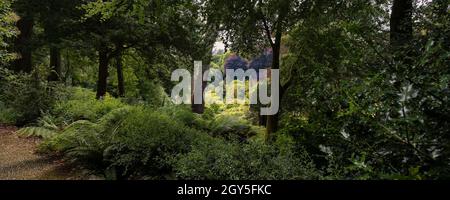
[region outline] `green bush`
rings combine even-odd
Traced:
[[[140,81],[140,83],[138,86],[139,91],[141,96],[146,104],[157,107],[163,106],[166,102],[170,101],[169,98],[165,92],[163,87],[158,83],[153,81],[143,80],[144,81]]]
[[[66,125],[78,120],[86,120],[94,122],[111,111],[115,109],[120,108],[126,106],[120,100],[107,95],[101,100],[97,100],[95,97],[95,92],[88,89],[78,87],[74,87],[69,89],[69,97],[62,101],[57,102],[54,107],[50,115],[54,116],[56,121],[55,123],[59,125]]]
[[[14,110],[14,109],[6,107],[5,103],[4,103],[0,101],[0,123],[3,124],[13,124],[17,121],[16,120],[18,117]]]
[[[152,111],[147,109],[143,109],[130,115],[124,120],[123,125],[119,130],[118,139],[119,143],[113,147],[109,153],[109,160],[113,166],[123,172],[122,174],[133,176],[141,176],[160,177],[171,174],[171,168],[167,161],[167,159],[181,153],[185,153],[189,151],[193,142],[199,134],[197,131],[184,125],[183,123],[162,113]]]
[[[66,91],[59,85],[53,83],[49,83],[42,79],[36,77],[41,77],[38,69],[29,74],[15,73],[2,68],[0,68],[0,102],[3,102],[0,106],[2,110],[0,115],[1,123],[13,123],[17,125],[23,125],[36,122],[43,112],[47,112],[51,109],[53,104],[61,98],[65,96]]]
[[[319,178],[319,174],[315,169],[314,165],[305,151],[300,154],[295,153],[292,139],[287,137],[279,137],[276,143],[272,145],[265,144],[259,140],[252,141],[244,144],[229,142],[219,138],[204,140],[193,147],[193,150],[186,154],[181,154],[173,159],[174,170],[176,174],[177,178],[183,179],[206,180],[264,180],[287,179],[315,179]]]
[[[180,122],[189,127],[200,130],[209,130],[210,120],[205,118],[205,116],[199,114],[193,113],[190,107],[182,105],[170,105],[159,108],[158,111],[163,113],[175,120]]]
[[[252,137],[257,136],[260,138],[264,138],[264,129],[253,125],[247,120],[235,115],[221,114],[215,116],[215,117],[209,124],[209,128],[212,135],[216,137],[220,137],[231,140],[237,140],[244,141]]]

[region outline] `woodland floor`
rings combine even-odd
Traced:
[[[18,128],[10,126],[5,126],[0,124],[0,180],[67,180],[90,179],[98,179],[95,177],[86,175],[80,170],[63,162],[63,160],[59,158],[54,158],[42,155],[36,153],[37,146],[41,140],[37,138],[23,138],[18,136],[15,132]]]

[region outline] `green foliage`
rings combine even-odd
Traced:
[[[60,85],[56,85],[35,77],[36,76],[40,77],[38,69],[31,74],[14,73],[6,69],[0,68],[0,102],[8,109],[2,110],[2,116],[7,119],[1,123],[11,122],[18,125],[22,125],[35,122],[40,117],[43,112],[48,112],[51,108],[53,104],[66,94],[65,90]]]
[[[192,112],[188,106],[182,105],[169,105],[167,106],[161,107],[157,110],[162,113],[163,113],[173,119],[187,126],[196,128],[197,129],[202,129],[202,126],[204,126],[205,121],[202,121],[202,116],[199,115]]]
[[[406,179],[443,178],[448,172],[448,167],[443,166],[445,162],[441,156],[447,155],[449,149],[444,135],[448,132],[448,123],[440,119],[445,119],[448,108],[448,100],[445,96],[448,89],[448,68],[444,69],[448,64],[448,49],[443,46],[446,36],[434,35],[413,39],[406,50],[393,51],[385,40],[387,36],[377,31],[382,29],[381,25],[389,19],[384,18],[373,20],[383,12],[381,5],[367,5],[356,0],[345,7],[335,6],[326,8],[316,7],[318,13],[306,19],[290,32],[286,42],[290,52],[283,60],[283,67],[298,66],[294,82],[284,100],[290,110],[284,113],[281,133],[293,135],[298,146],[303,146],[312,156],[316,164],[333,179]],[[428,25],[425,29],[436,30],[435,25]],[[327,14],[323,15],[320,9],[325,9]]]
[[[170,101],[167,95],[161,85],[152,81],[142,81],[140,85],[138,87],[141,92],[141,95],[144,100],[144,102],[152,106],[159,107]]]
[[[55,124],[54,124],[53,120],[50,116],[46,115],[37,120],[37,125],[39,126],[34,126],[26,127],[22,128],[15,132],[20,136],[25,137],[36,137],[46,139],[50,139],[55,136],[60,132],[60,128]]]
[[[317,179],[319,175],[306,152],[302,151],[299,156],[296,152],[292,143],[292,138],[280,137],[274,145],[265,144],[259,141],[253,141],[245,144],[231,143],[225,141],[221,139],[211,139],[200,142],[198,145],[194,146],[192,151],[186,154],[182,154],[174,158],[174,169],[178,178],[184,179],[203,180],[278,180],[299,179],[303,180],[308,179]]]
[[[214,120],[212,120],[209,126],[210,131],[213,136],[218,137],[222,137],[227,139],[236,140],[240,140],[242,141],[255,136],[261,136],[264,134],[264,130],[262,130],[257,127],[252,125],[250,122],[235,115],[220,114],[215,116]]]
[[[42,144],[41,149],[44,152],[58,152],[64,154],[73,160],[86,163],[97,169],[104,170],[109,170],[114,169],[119,177],[123,176],[127,177],[141,175],[157,176],[161,176],[168,173],[169,167],[166,163],[166,158],[189,150],[191,144],[196,131],[187,127],[180,122],[162,113],[157,112],[141,107],[126,107],[115,109],[102,117],[95,123],[84,120],[77,121],[67,127],[59,134]]]
[[[95,167],[103,167],[103,154],[105,150],[115,142],[117,131],[122,122],[134,108],[128,107],[123,107],[111,111],[102,117],[95,123],[85,120],[76,121],[64,128],[65,129],[53,137],[48,139],[40,147],[41,152],[55,152],[65,154],[74,161],[79,161],[91,164]]]
[[[0,8],[0,124],[30,125],[17,131],[20,136],[44,138],[40,150],[49,154],[56,153],[105,174],[108,179],[345,179],[448,179],[450,175],[449,98],[450,24],[447,1],[422,1],[414,6],[413,30],[410,39],[401,48],[393,47],[388,31],[391,0],[363,1],[309,1],[269,0],[258,1],[218,0],[183,1],[111,0],[78,1],[66,0],[53,1],[1,0]],[[282,90],[279,131],[273,134],[274,141],[265,141],[266,128],[255,125],[258,105],[227,105],[206,103],[205,114],[193,114],[190,107],[171,105],[167,94],[174,85],[170,77],[174,69],[183,68],[191,70],[192,60],[201,60],[212,68],[223,70],[226,59],[235,54],[250,56],[266,52],[275,52],[280,44],[280,62]],[[97,101],[93,89],[99,82],[99,52],[105,53],[108,63],[107,86],[108,95]],[[12,50],[32,53],[32,73],[17,73],[6,70],[17,66],[11,64],[15,55]],[[61,83],[49,83],[46,78],[52,69],[50,58],[62,59]],[[30,34],[23,31],[18,40],[14,38],[18,33],[14,26],[18,18],[15,13],[34,22]],[[119,77],[116,63],[121,63],[126,96],[117,100]],[[233,51],[212,55],[211,50],[218,37]],[[49,49],[58,50],[62,57],[48,56]],[[214,92],[206,97],[219,98]]]
[[[17,114],[14,110],[13,108],[7,107],[1,100],[0,103],[0,123],[5,124],[15,124],[17,118],[18,118]]]
[[[196,131],[183,125],[183,124],[164,114],[144,109],[134,113],[124,120],[123,126],[119,130],[119,139],[120,143],[116,145],[112,152],[114,156],[111,156],[112,165],[123,169],[125,174],[137,175],[134,173],[143,173],[143,174],[157,177],[165,175],[170,172],[170,166],[166,163],[166,159],[179,153],[183,153],[189,151],[191,145],[195,139]]]
[[[314,170],[314,166],[306,151],[296,151],[292,138],[280,136],[274,145],[264,144],[263,140],[257,139],[242,143],[238,143],[234,140],[226,140],[212,137],[201,130],[215,132],[224,128],[211,129],[207,126],[199,126],[199,120],[209,125],[226,123],[228,125],[235,126],[226,121],[219,121],[211,122],[189,112],[185,107],[171,106],[155,110],[138,106],[126,106],[111,111],[95,122],[83,120],[74,122],[52,137],[46,137],[44,143],[40,147],[41,152],[50,153],[54,152],[62,154],[74,161],[85,164],[104,173],[107,178],[170,179],[178,178],[203,179],[314,179],[319,177],[319,172]],[[241,129],[233,127],[229,134],[239,134],[233,131]],[[245,129],[246,134],[251,130]]]
[[[3,67],[14,58],[14,55],[10,52],[8,50],[9,44],[6,42],[17,35],[17,31],[15,27],[14,26],[15,21],[17,20],[17,16],[14,14],[10,8],[10,0],[5,0],[0,2],[0,20],[2,23],[0,27],[0,67]]]
[[[91,90],[78,87],[74,87],[69,89],[69,97],[61,101],[57,102],[52,110],[51,115],[56,116],[55,123],[59,125],[65,125],[69,124],[78,120],[86,120],[94,122],[102,117],[106,114],[115,109],[120,108],[126,105],[119,100],[108,95],[106,95],[103,99],[99,100],[95,100],[95,92],[91,91]]]
[[[46,139],[48,139],[53,137],[58,133],[53,130],[47,129],[49,128],[39,127],[25,127],[15,132],[20,136],[25,137],[38,137]]]

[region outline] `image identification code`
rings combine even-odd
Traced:
[[[220,188],[216,188],[209,186],[189,186],[186,184],[177,188],[177,195],[200,195],[204,197],[208,197],[214,193],[222,195],[271,195],[271,185],[221,185]]]

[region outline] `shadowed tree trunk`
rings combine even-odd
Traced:
[[[271,45],[273,54],[272,65],[272,69],[280,70],[280,65],[281,43],[283,31],[283,24],[287,16],[291,1],[287,0],[283,1],[280,1],[280,7],[278,11],[278,18],[274,26],[275,27],[274,32],[275,41],[272,41],[272,32],[268,27],[264,17],[264,25],[266,30],[266,34]],[[281,104],[283,95],[284,95],[284,91],[281,81],[278,89],[279,93],[279,110],[276,114],[267,116],[267,122],[266,127],[267,131],[267,135],[266,139],[268,140],[272,139],[272,133],[278,131],[279,116],[282,108]]]
[[[120,97],[124,97],[125,95],[124,78],[123,73],[122,56],[120,52],[116,58],[117,77],[118,79],[118,96]]]
[[[262,126],[266,126],[267,124],[267,116],[263,115],[262,116],[260,111],[258,111],[259,115],[258,117],[259,125]]]
[[[282,33],[278,30],[275,36],[275,41],[273,45],[272,46],[272,53],[273,51],[272,57],[273,55],[272,68],[270,69],[279,69],[280,67],[280,59],[281,39]],[[267,139],[271,139],[271,134],[277,131],[278,130],[279,114],[280,111],[273,115],[269,115],[266,117],[267,121],[266,125],[267,133]],[[281,104],[281,99],[283,95],[282,88],[280,84],[279,89],[279,103]],[[280,106],[279,108],[281,109],[281,105]]]
[[[18,72],[22,71],[28,73],[32,71],[32,51],[30,45],[30,41],[32,36],[34,23],[33,22],[33,18],[29,16],[24,16],[17,21],[17,26],[20,33],[16,39],[15,42],[15,49],[18,54],[19,54],[19,58],[14,62],[14,70]]]
[[[109,59],[108,56],[108,52],[106,47],[101,47],[98,53],[99,53],[99,63],[98,76],[97,89],[96,98],[99,99],[100,99],[106,95],[107,89],[108,66]]]
[[[48,81],[60,81],[62,77],[61,72],[61,58],[60,49],[58,45],[60,44],[60,37],[62,36],[60,33],[59,25],[62,23],[59,9],[57,4],[49,4],[44,11],[47,14],[43,14],[44,19],[41,18],[40,21],[42,21],[42,25],[44,29],[44,34],[50,50],[50,66],[49,64],[50,73],[47,78]]]
[[[61,56],[59,48],[55,47],[51,47],[50,50],[50,67],[51,71],[49,77],[48,76],[48,81],[60,81],[61,79]]]

